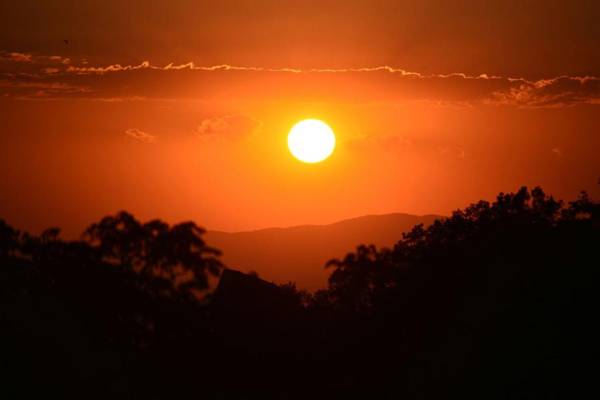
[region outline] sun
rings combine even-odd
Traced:
[[[288,147],[292,155],[299,160],[308,163],[316,163],[324,160],[330,156],[335,148],[336,140],[333,130],[324,122],[316,119],[306,119],[295,124],[290,131],[288,137]]]

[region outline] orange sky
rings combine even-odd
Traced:
[[[239,230],[310,223],[326,223],[359,215],[393,212],[446,214],[473,201],[526,185],[540,185],[558,197],[572,198],[583,188],[599,196],[597,181],[600,176],[600,103],[599,6],[594,2],[503,2],[502,6],[465,1],[451,6],[434,2],[309,2],[305,1],[169,2],[103,2],[2,2],[0,10],[0,216],[20,227],[33,230],[60,224],[70,236],[104,215],[124,208],[144,219],[159,217],[172,222],[190,218],[211,229]],[[286,136],[294,122],[307,117],[324,119],[335,130],[339,143],[332,157],[321,164],[307,165],[292,158],[286,147]]]

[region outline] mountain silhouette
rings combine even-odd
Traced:
[[[295,282],[299,287],[311,290],[323,288],[327,285],[327,278],[330,272],[324,269],[325,264],[332,258],[342,256],[361,243],[373,244],[379,247],[390,247],[402,238],[402,234],[408,231],[418,224],[430,225],[439,216],[433,215],[418,216],[400,213],[381,215],[370,215],[349,219],[326,225],[306,225],[283,228],[270,228],[258,230],[232,233],[216,231],[208,231],[205,236],[206,241],[223,252],[223,262],[232,268],[247,272],[255,271],[264,279],[278,283]]]

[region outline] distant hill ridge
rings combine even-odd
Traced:
[[[325,287],[329,272],[324,269],[325,264],[329,259],[342,257],[360,244],[374,244],[380,247],[390,247],[402,238],[402,233],[409,231],[414,226],[421,223],[428,225],[441,216],[435,215],[426,215],[420,216],[398,213],[379,215],[369,215],[348,219],[325,225],[302,225],[283,228],[267,228],[253,231],[233,232],[207,231],[206,238],[208,244],[223,250],[223,260],[227,266],[246,272],[255,271],[264,279],[278,283],[284,283],[290,281],[296,282],[298,287],[313,290]]]

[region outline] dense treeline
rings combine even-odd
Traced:
[[[222,267],[217,257],[220,252],[205,245],[201,237],[203,231],[191,222],[170,227],[159,220],[141,224],[129,214],[122,212],[113,217],[107,217],[87,229],[81,241],[67,242],[59,239],[59,229],[48,229],[38,237],[19,232],[0,221],[0,247],[3,321],[5,327],[3,344],[12,355],[13,364],[7,366],[16,381],[25,380],[45,388],[73,394],[93,383],[98,393],[125,390],[138,379],[146,380],[149,376],[122,377],[133,359],[134,372],[144,365],[146,356],[163,356],[156,349],[166,349],[206,331],[200,299],[202,292],[208,288],[209,277],[218,275]]]
[[[169,398],[185,394],[210,398],[365,398],[447,398],[457,396],[477,398],[563,398],[594,387],[595,320],[600,303],[597,288],[599,274],[600,206],[585,195],[567,205],[546,195],[541,189],[522,189],[513,194],[500,194],[493,203],[481,201],[427,227],[417,226],[389,250],[361,245],[353,252],[326,265],[332,270],[327,289],[312,293],[297,290],[293,283],[279,286],[225,268],[219,260],[219,251],[208,246],[202,239],[203,230],[191,222],[170,226],[158,220],[142,223],[124,211],[90,226],[79,241],[63,241],[55,228],[35,236],[16,230],[0,219],[0,315],[3,388],[21,396],[34,389],[64,396],[92,397]],[[215,292],[208,288],[223,275]]]

